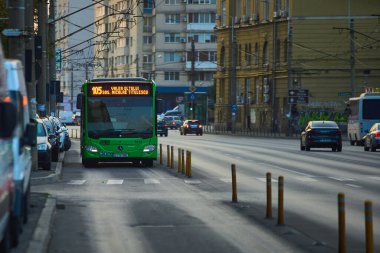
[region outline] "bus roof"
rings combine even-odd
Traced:
[[[90,80],[89,81],[90,83],[99,82],[112,82],[129,81],[140,81],[138,82],[144,81],[148,81],[147,79],[140,77],[132,77],[128,78],[98,78]]]
[[[357,100],[361,99],[366,98],[371,98],[376,97],[376,98],[380,97],[380,92],[374,92],[370,93],[363,93],[358,97],[353,97],[348,99],[351,101]]]

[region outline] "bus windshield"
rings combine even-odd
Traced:
[[[89,137],[95,138],[106,137],[134,137],[147,138],[152,137],[153,132],[152,125],[152,112],[153,101],[151,96],[127,97],[111,97],[88,97],[88,116],[87,123]]]
[[[364,99],[363,102],[363,119],[371,120],[376,119],[380,119],[380,99]]]

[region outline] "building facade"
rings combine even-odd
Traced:
[[[299,118],[312,114],[324,119],[331,119],[343,124],[346,119],[344,114],[345,104],[349,97],[359,95],[368,87],[380,87],[380,72],[379,21],[373,10],[379,9],[380,3],[374,0],[346,0],[332,1],[318,0],[305,2],[300,0],[281,0],[275,1],[243,0],[239,1],[219,0],[216,32],[218,40],[218,70],[216,76],[216,90],[215,119],[217,126],[243,128],[263,128],[274,131],[286,132],[290,129],[299,130],[303,124]]]
[[[122,1],[114,0],[106,0],[99,4],[95,5],[95,52],[96,60],[95,77],[126,77],[139,76],[155,80],[158,86],[158,97],[165,101],[166,109],[172,109],[185,100],[185,92],[190,92],[190,87],[194,81],[195,92],[206,92],[209,86],[214,84],[213,77],[216,70],[216,38],[214,33],[216,10],[216,0],[197,1],[193,0],[172,0],[154,1],[148,1],[126,0]],[[192,42],[194,38],[194,68],[192,68]],[[195,81],[191,80],[194,75]]]

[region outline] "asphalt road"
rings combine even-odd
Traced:
[[[364,200],[373,200],[375,251],[380,249],[380,221],[380,208],[378,194],[380,190],[380,152],[364,152],[362,147],[353,147],[344,142],[343,152],[332,152],[326,149],[313,149],[309,152],[300,151],[298,140],[209,135],[197,136],[192,135],[180,136],[177,131],[171,130],[168,137],[159,137],[159,143],[163,144],[164,164],[155,163],[154,168],[140,168],[129,166],[104,165],[97,168],[84,169],[80,163],[78,143],[74,141],[71,149],[65,155],[62,180],[57,183],[33,187],[33,192],[47,192],[57,197],[57,207],[52,236],[48,252],[240,252],[337,252],[338,244],[337,192],[343,192],[346,197],[346,239],[348,252],[365,252],[364,213]],[[176,172],[177,147],[192,151],[192,179]],[[277,226],[277,180],[280,175],[284,176],[285,182],[284,226]],[[273,179],[273,219],[265,219],[266,193],[265,175],[271,171]],[[231,167],[232,163],[236,164],[237,174],[238,203],[231,203]],[[166,168],[166,145],[173,145],[175,149],[175,169]]]

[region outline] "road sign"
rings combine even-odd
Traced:
[[[195,92],[196,90],[196,86],[192,86],[192,84],[189,88],[189,89],[191,92]]]
[[[189,95],[189,99],[193,101],[196,99],[196,94],[193,92],[192,91]]]
[[[19,29],[4,29],[2,32],[3,35],[9,37],[19,37],[19,36],[23,35],[23,31],[22,31]]]
[[[233,104],[235,105],[231,105],[231,111],[233,114],[237,112],[237,105]]]
[[[288,92],[288,96],[291,97],[308,97],[309,93],[308,95],[308,90],[306,89],[290,89]]]
[[[288,103],[291,104],[307,104],[308,102],[308,97],[288,97]]]

